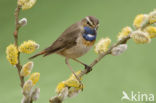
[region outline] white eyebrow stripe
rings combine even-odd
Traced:
[[[86,19],[92,26],[93,24],[87,16]]]

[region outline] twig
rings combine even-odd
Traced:
[[[113,48],[118,46],[118,45],[126,43],[128,39],[129,40],[130,39],[130,35],[128,35],[128,36],[119,41],[113,45],[112,45],[108,51],[104,53],[99,55],[100,56],[96,58],[98,59],[96,59],[89,65],[92,67],[96,64],[105,56],[111,53],[111,52]]]
[[[107,55],[111,54],[112,49],[118,46],[118,45],[126,43],[130,38],[130,35],[132,34],[129,35],[126,37],[122,39],[116,43],[111,46],[108,51],[104,53],[99,55],[90,65],[91,68],[92,66],[92,68],[103,58]],[[87,69],[85,69],[81,72],[80,76],[82,76],[89,73],[90,71],[88,73]]]
[[[15,10],[15,15],[14,13],[15,19],[15,27],[16,25],[14,33],[15,45],[18,46],[18,33],[20,26],[18,22],[19,22],[19,15],[21,7],[18,5],[17,4],[17,8]]]
[[[19,22],[19,15],[21,8],[18,4],[17,7],[15,10],[15,15],[14,13],[15,17],[15,24],[16,28],[15,26],[14,37],[15,45],[18,49],[18,33],[21,26],[20,26],[18,22]],[[20,63],[20,51],[18,54],[18,64],[16,64],[16,67],[18,71],[18,76],[19,74],[21,88],[23,88],[24,82],[24,77],[22,76],[20,76],[20,72],[22,68],[21,64]]]
[[[118,46],[118,45],[128,43],[126,42],[130,39],[130,35],[132,34],[129,34],[128,36],[122,39],[110,47],[108,51],[104,53],[99,55],[100,56],[96,58],[90,65],[90,67],[94,68],[92,67],[94,66],[104,57],[109,54],[111,54],[112,49]],[[84,74],[90,73],[86,70],[83,70],[81,74],[82,77]],[[142,30],[151,24],[149,23],[147,24],[141,28]]]

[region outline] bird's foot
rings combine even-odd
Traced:
[[[87,71],[88,74],[91,70],[92,72],[92,67],[91,67],[87,65],[85,65],[85,68]]]

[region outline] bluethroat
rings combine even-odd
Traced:
[[[61,55],[65,57],[65,62],[69,68],[75,76],[80,83],[82,83],[81,82],[74,72],[70,64],[69,63],[69,59],[71,59],[85,66],[85,69],[87,69],[88,73],[91,69],[91,67],[90,67],[84,63],[78,60],[77,59],[77,58],[82,56],[88,52],[94,44],[96,39],[98,26],[99,26],[99,20],[93,16],[88,16],[86,17],[80,21],[72,25],[65,30],[52,44],[52,45],[42,51],[31,57],[28,59],[32,59],[40,55],[46,56],[52,54],[56,53],[57,54]]]

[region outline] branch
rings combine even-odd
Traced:
[[[108,51],[104,53],[99,55],[90,65],[91,68],[92,66],[92,68],[102,59],[107,55],[111,54],[112,49],[118,46],[118,45],[126,43],[130,38],[130,35],[128,35],[128,36],[122,39],[116,43],[111,46]],[[88,73],[87,69],[84,69],[82,72],[81,76],[85,75],[83,74],[88,74],[89,72]]]
[[[15,15],[15,29],[14,33],[15,45],[18,46],[18,34],[20,26],[18,22],[19,22],[19,15],[21,8],[18,4],[17,7],[15,10],[14,17]]]
[[[20,79],[20,85],[22,89],[23,98],[22,99],[21,103],[33,103],[33,101],[36,101],[39,97],[40,92],[40,88],[34,88],[34,87],[39,80],[40,76],[40,74],[39,72],[31,73],[33,67],[33,63],[34,62],[30,61],[23,65],[20,62],[20,53],[22,53],[29,54],[33,52],[37,49],[39,48],[39,44],[38,44],[34,41],[31,40],[25,41],[19,46],[18,42],[19,30],[19,29],[27,24],[27,19],[25,18],[23,18],[19,20],[19,14],[22,8],[22,10],[24,10],[32,8],[36,1],[24,0],[17,0],[17,6],[14,13],[15,19],[15,29],[13,34],[14,38],[14,44],[10,44],[6,49],[6,57],[8,61],[9,61],[11,65],[16,66],[18,73],[18,75]],[[26,77],[29,76],[29,79],[25,81],[25,77]]]
[[[14,39],[15,45],[18,49],[18,33],[21,26],[19,23],[19,15],[21,8],[21,6],[17,5],[17,8],[15,10],[15,14],[14,12],[15,18],[15,30],[13,34],[14,34]],[[17,67],[19,77],[20,79],[21,88],[23,88],[24,82],[24,77],[22,76],[20,76],[20,72],[22,68],[21,64],[20,63],[20,52],[18,52],[18,64],[16,64],[16,69]]]

